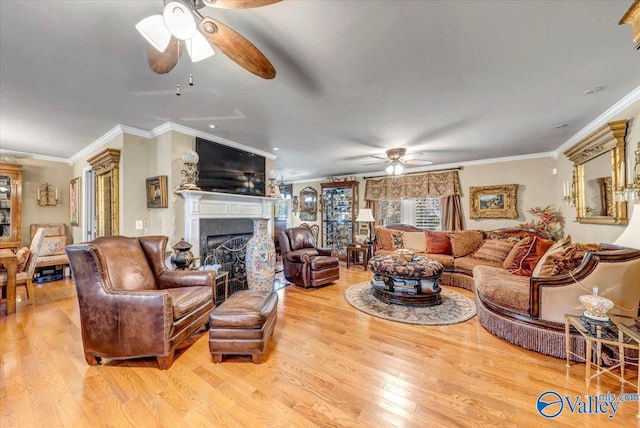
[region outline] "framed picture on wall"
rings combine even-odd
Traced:
[[[518,218],[517,205],[517,184],[510,184],[506,185],[469,187],[470,219],[485,218]]]
[[[152,177],[146,179],[147,208],[168,208],[168,198],[167,175],[162,175],[160,176]]]
[[[69,204],[70,210],[70,224],[73,226],[79,226],[79,215],[80,193],[80,177],[76,177],[70,181],[70,190],[69,194],[70,200]]]

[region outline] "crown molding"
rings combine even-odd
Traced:
[[[71,165],[74,163],[71,159],[51,156],[36,154],[27,152],[17,151],[12,150],[0,149],[0,156],[13,156],[19,158],[28,158],[32,159],[41,160],[64,163]]]
[[[71,162],[76,162],[86,156],[92,153],[101,146],[107,142],[123,134],[123,129],[122,125],[116,125],[116,126],[84,148],[70,157]]]
[[[639,86],[623,98],[578,132],[570,138],[554,151],[557,156],[573,146],[596,131],[623,111],[631,106],[640,100],[640,86]]]
[[[268,159],[275,160],[277,156],[271,153],[252,148],[218,136],[200,131],[168,121],[156,127],[149,131],[125,125],[118,124],[113,128],[77,153],[73,155],[70,159],[64,161],[71,163],[75,162],[90,154],[105,143],[125,133],[149,139],[152,139],[168,132],[174,131],[194,137],[198,137],[210,140],[248,152],[263,156]]]
[[[151,130],[150,132],[155,137],[170,131],[175,131],[187,135],[215,141],[214,142],[218,143],[262,156],[268,159],[274,160],[278,157],[272,153],[260,150],[226,139],[222,137],[196,130],[183,125],[177,124],[169,121]]]

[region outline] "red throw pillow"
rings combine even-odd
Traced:
[[[534,238],[529,245],[524,246],[514,260],[513,264],[511,265],[510,272],[517,275],[526,276],[531,276],[534,269],[540,259],[545,253],[549,247],[553,244],[553,241],[536,237]]]
[[[447,232],[425,230],[426,240],[426,245],[427,253],[451,255],[452,251],[451,242]]]

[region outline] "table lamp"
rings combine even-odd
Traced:
[[[373,217],[372,210],[370,209],[359,209],[357,217],[355,221],[358,222],[373,223],[375,222],[375,218]],[[371,243],[371,228],[369,224],[369,240]]]

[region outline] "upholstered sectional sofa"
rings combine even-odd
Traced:
[[[521,347],[560,358],[565,358],[564,314],[578,314],[582,312],[578,299],[580,295],[591,293],[594,286],[599,287],[599,294],[612,300],[616,306],[609,312],[633,317],[637,316],[640,299],[640,250],[604,244],[572,244],[569,237],[555,243],[542,232],[530,229],[511,228],[488,231],[430,232],[407,225],[395,224],[376,229],[375,254],[388,254],[399,248],[410,248],[420,255],[439,260],[445,268],[440,283],[474,291],[480,324],[493,334]],[[574,349],[581,354],[584,350],[584,342],[577,333],[572,339]]]

